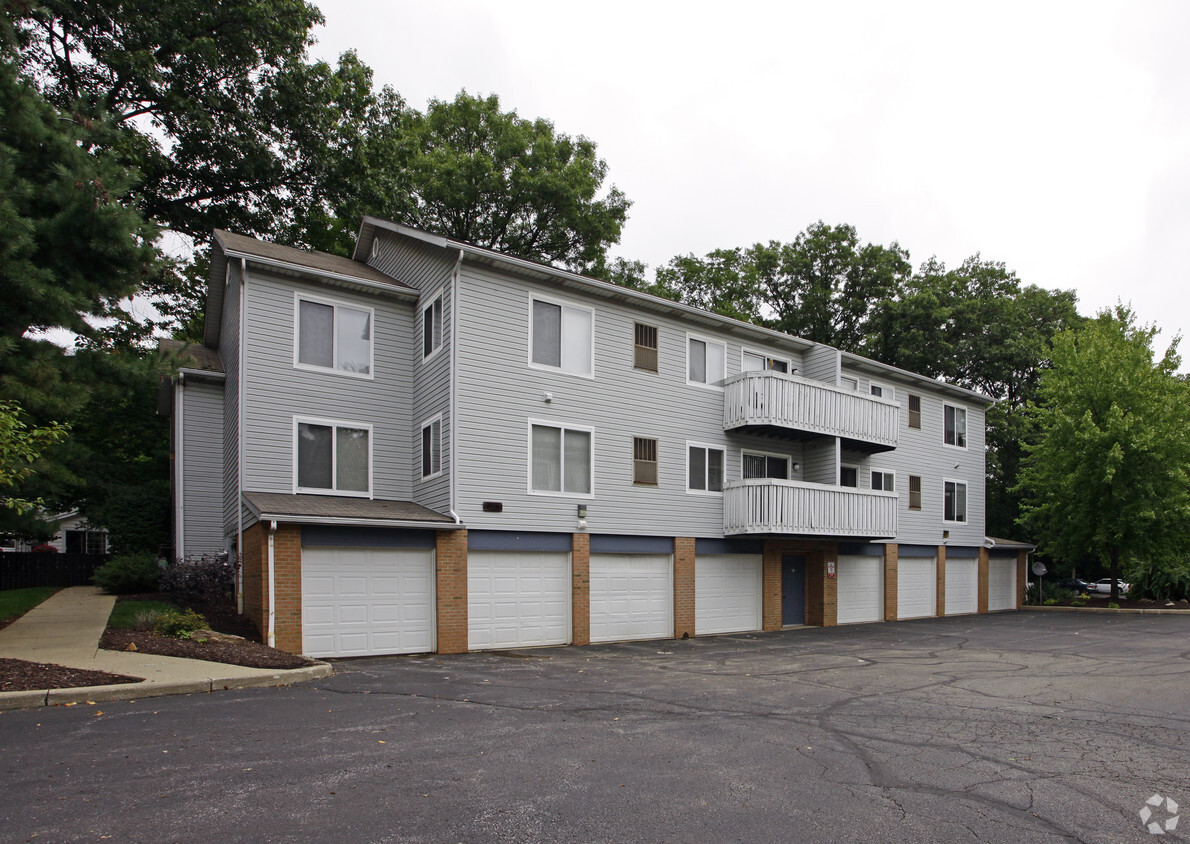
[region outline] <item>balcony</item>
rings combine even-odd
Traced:
[[[793,375],[767,371],[748,371],[728,378],[724,383],[724,429],[804,439],[817,436],[841,437],[846,448],[871,453],[895,449],[897,445],[899,406],[890,400],[860,393]]]
[[[752,534],[784,534],[851,537],[873,539],[895,537],[897,532],[897,493],[865,490],[777,479],[745,479],[724,485],[724,534],[729,535]]]

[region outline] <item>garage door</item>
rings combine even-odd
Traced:
[[[897,618],[902,619],[932,617],[936,615],[936,591],[937,587],[935,558],[899,558],[898,565]]]
[[[698,555],[695,562],[695,632],[699,635],[760,630],[761,626],[762,572],[762,558],[758,555]]]
[[[555,552],[470,551],[468,558],[468,604],[469,648],[474,649],[493,649],[569,643],[570,637],[570,567],[568,554]]]
[[[672,575],[669,555],[590,554],[590,641],[595,642],[624,641],[672,637]]]
[[[434,650],[434,555],[430,549],[304,548],[302,554],[302,610],[303,652],[311,656],[336,657],[429,652]]]
[[[1016,559],[990,559],[989,564],[989,592],[988,607],[989,611],[1016,609]]]
[[[956,559],[947,559],[945,565],[945,611],[947,615],[965,614],[977,612],[977,573],[978,569],[977,560],[960,558]]]
[[[879,621],[883,620],[883,557],[840,556],[837,563],[837,623],[842,624]]]

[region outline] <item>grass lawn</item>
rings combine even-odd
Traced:
[[[142,613],[155,612],[162,613],[181,609],[177,605],[168,602],[149,600],[130,600],[126,601],[117,601],[109,619],[108,626],[112,628],[134,628],[137,616]]]
[[[34,587],[28,588],[0,591],[0,622],[11,621],[27,612],[44,601],[58,590],[56,587]]]

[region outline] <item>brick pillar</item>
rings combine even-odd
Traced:
[[[978,561],[977,588],[978,592],[977,605],[977,612],[987,614],[989,602],[989,553],[987,548],[981,547],[978,552]]]
[[[279,650],[299,654],[303,652],[301,574],[302,557],[301,526],[296,524],[279,524],[274,534],[274,573],[276,594],[274,606],[274,623],[275,645]]]
[[[767,631],[781,630],[783,624],[782,609],[782,549],[778,541],[765,539],[763,555],[762,602],[762,630]]]
[[[1019,551],[1017,557],[1016,594],[1016,608],[1018,609],[1025,605],[1025,601],[1026,587],[1029,573],[1027,561],[1029,552]]]
[[[898,619],[898,571],[899,549],[897,543],[886,543],[884,554],[884,618],[888,621],[894,621]]]
[[[443,530],[436,532],[436,597],[437,651],[444,654],[465,653],[469,650],[468,629],[467,559],[468,555],[467,530]]]
[[[590,580],[589,576],[590,542],[589,534],[583,533],[573,533],[571,562],[572,574],[572,644],[585,645],[590,643]]]
[[[945,605],[946,579],[946,545],[937,546],[936,557],[937,562],[936,567],[936,616],[941,617],[946,616]]]
[[[265,591],[265,582],[267,570],[267,563],[264,526],[258,523],[245,530],[241,538],[244,606],[244,614],[255,623],[262,636],[267,632],[267,599]]]
[[[838,548],[837,543],[831,543],[825,547],[822,555],[823,565],[823,616],[822,625],[828,627],[837,625],[837,582]],[[827,576],[831,567],[835,570],[835,577]]]
[[[685,638],[695,634],[695,539],[687,537],[675,537],[674,542],[674,573],[673,596],[674,604],[673,613],[675,638]]]

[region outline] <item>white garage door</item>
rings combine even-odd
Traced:
[[[762,571],[762,558],[758,555],[697,555],[695,563],[695,631],[697,635],[753,631],[761,629]]]
[[[842,624],[879,621],[883,620],[883,557],[840,556],[837,563],[837,623]]]
[[[429,652],[434,650],[434,554],[429,549],[349,548],[304,548],[302,552],[302,609],[303,653],[312,656],[336,657]]]
[[[908,557],[898,559],[898,590],[897,594],[898,620],[936,616],[936,592],[937,586],[935,558]]]
[[[977,577],[978,565],[976,559],[957,558],[945,560],[945,611],[947,615],[975,613],[978,608],[977,602],[978,594]]]
[[[989,586],[988,607],[989,611],[1016,609],[1016,559],[990,559],[989,564]]]
[[[590,554],[590,641],[595,642],[621,641],[666,638],[673,636],[672,609],[672,574],[669,555]]]
[[[469,648],[474,649],[492,649],[569,643],[571,598],[569,554],[561,552],[471,551],[468,556],[468,604]]]

